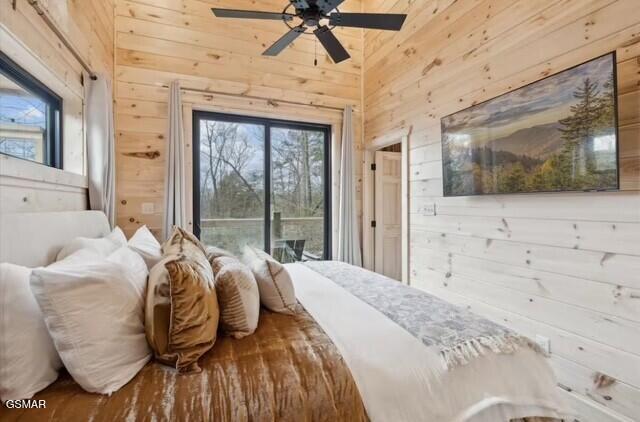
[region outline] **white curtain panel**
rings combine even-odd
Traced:
[[[338,260],[357,266],[362,266],[362,261],[359,231],[356,209],[356,189],[354,169],[354,132],[351,106],[347,106],[344,111],[343,118],[340,172],[339,224],[338,239]]]
[[[85,85],[85,107],[87,154],[87,163],[90,209],[105,212],[112,229],[115,225],[115,151],[112,89],[110,81],[101,74],[96,75],[96,79],[92,80],[86,73],[84,77]]]
[[[178,81],[173,81],[170,86],[169,111],[169,124],[166,148],[165,195],[164,220],[163,227],[163,238],[166,239],[174,225],[184,228],[187,227],[185,169],[185,155],[183,139],[183,125],[182,106],[180,86]]]

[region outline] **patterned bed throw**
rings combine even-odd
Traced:
[[[490,351],[497,354],[512,353],[521,347],[528,347],[540,353],[543,353],[536,343],[504,327],[478,316],[467,310],[449,303],[425,292],[405,285],[389,278],[367,270],[336,261],[316,261],[303,263],[309,268],[332,281],[377,310],[403,328],[427,346],[437,348],[447,368],[468,364],[471,359]]]

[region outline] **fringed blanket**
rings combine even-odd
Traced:
[[[512,353],[522,347],[527,347],[542,353],[536,343],[506,328],[449,303],[420,290],[409,287],[387,277],[336,261],[306,262],[307,267],[331,280],[374,308],[402,327],[427,346],[437,348],[447,368],[468,364],[470,360],[489,352],[500,354]]]
[[[385,421],[495,422],[535,416],[559,418],[572,413],[564,404],[550,367],[541,353],[534,351],[527,340],[506,329],[429,295],[359,268],[334,262],[288,264],[298,300],[329,336],[342,355],[355,381],[369,416],[373,422]]]

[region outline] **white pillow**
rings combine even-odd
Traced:
[[[155,266],[162,258],[161,245],[146,226],[141,226],[136,232],[128,241],[128,246],[143,258],[149,270]]]
[[[62,364],[44,322],[42,313],[29,287],[29,279],[32,269],[3,262],[0,266],[0,399],[4,401],[30,398],[36,393],[55,381]]]
[[[80,250],[83,249],[89,250],[98,254],[103,257],[107,256],[118,248],[127,244],[126,237],[120,228],[116,227],[110,234],[102,238],[90,238],[78,237],[74,239],[68,244],[61,249],[57,256],[56,261],[60,261]]]
[[[124,245],[106,258],[84,254],[83,260],[73,259],[75,254],[68,259],[46,268],[34,269],[31,276],[31,288],[42,311],[46,325],[64,365],[76,382],[87,391],[106,394],[116,391],[133,378],[151,358],[151,352],[146,341],[143,309],[148,271],[144,259]]]

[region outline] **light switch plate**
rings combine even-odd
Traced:
[[[425,216],[435,216],[436,214],[436,204],[434,203],[430,203],[432,204],[427,204],[423,206],[423,210],[422,214]]]
[[[155,211],[154,203],[142,203],[142,207],[141,205],[142,210],[142,214],[153,214]]]

